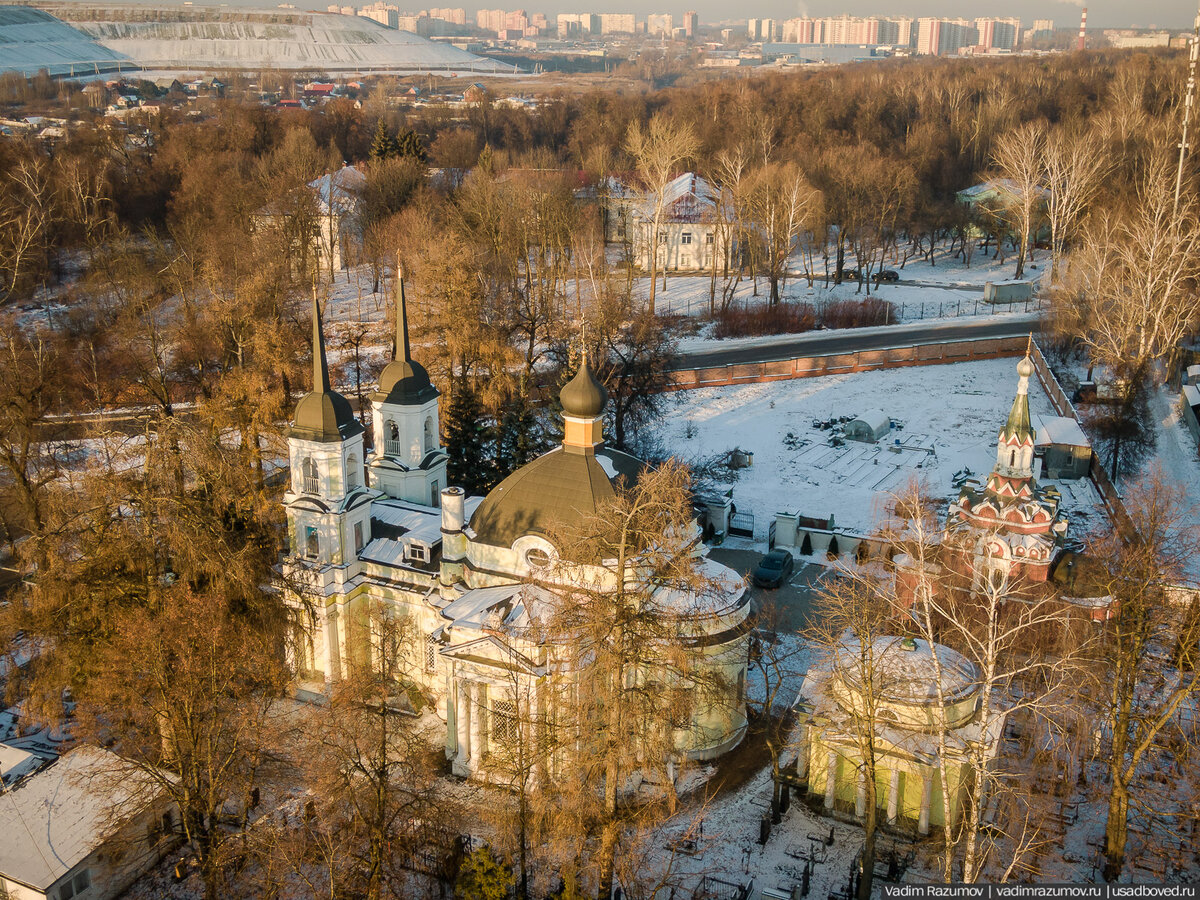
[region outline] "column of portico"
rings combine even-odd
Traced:
[[[824,805],[826,809],[832,809],[834,805],[836,786],[837,760],[837,754],[835,750],[828,751]]]
[[[323,611],[324,627],[324,635],[325,679],[327,683],[337,683],[340,679],[340,671],[338,612],[336,606],[326,606]]]
[[[801,725],[797,753],[797,759],[796,766],[798,779],[804,780],[807,778],[808,768],[809,740],[809,726],[805,725]]]
[[[894,824],[898,816],[899,788],[900,772],[899,767],[894,767],[891,772],[889,787],[887,813],[887,820],[889,824]]]
[[[477,772],[482,764],[484,741],[483,725],[485,717],[486,687],[481,681],[471,685],[470,699],[471,711],[470,744],[470,768],[472,773]]]
[[[348,650],[348,636],[350,616],[347,604],[341,604],[338,609],[339,615],[338,641],[339,659],[340,678],[350,678],[351,661]]]
[[[930,829],[930,817],[932,786],[932,780],[930,772],[922,772],[922,791],[918,825],[919,834],[925,835],[929,833]]]
[[[470,725],[472,714],[470,707],[469,690],[469,684],[460,677],[457,681],[455,691],[456,761],[461,769],[468,770],[470,765]]]

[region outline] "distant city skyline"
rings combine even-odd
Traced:
[[[1019,17],[1027,27],[1035,19],[1053,19],[1057,28],[1069,29],[1077,27],[1082,7],[1088,6],[1088,29],[1137,27],[1189,31],[1196,15],[1196,5],[1175,0],[1144,0],[1131,9],[1128,0],[1088,0],[1074,3],[1063,0],[976,0],[970,4],[955,0],[810,0],[757,0],[735,7],[722,0],[632,0],[533,0],[525,5],[484,1],[476,4],[460,3],[472,19],[476,10],[493,8],[524,9],[530,14],[545,13],[552,17],[559,13],[635,13],[641,21],[649,14],[672,14],[680,22],[686,9],[697,11],[701,25],[743,22],[754,16],[781,20],[803,16],[923,16],[975,18],[981,16]],[[195,6],[221,6],[267,9],[277,6],[267,0],[228,0],[224,5],[214,0],[195,0]],[[298,8],[324,12],[331,0],[288,0]],[[417,12],[430,6],[416,0],[387,0],[404,11]],[[163,6],[162,0],[123,0]],[[364,6],[372,0],[349,0],[351,6]],[[729,15],[736,8],[738,16]]]

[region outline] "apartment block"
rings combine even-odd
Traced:
[[[684,13],[683,22],[684,33],[687,38],[694,38],[698,30],[698,13],[690,10]]]
[[[648,14],[647,19],[646,33],[652,35],[671,35],[674,27],[673,18],[672,14]]]

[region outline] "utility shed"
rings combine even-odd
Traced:
[[[1088,475],[1092,453],[1090,442],[1075,419],[1067,417],[1044,416],[1037,419],[1035,451],[1043,458],[1043,472],[1048,479],[1076,479]]]
[[[864,413],[846,425],[844,432],[846,439],[870,443],[874,443],[888,435],[891,429],[891,418],[881,410],[873,410]]]
[[[1186,372],[1185,383],[1193,385],[1200,385],[1200,365],[1192,365],[1187,367]]]

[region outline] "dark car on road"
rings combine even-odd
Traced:
[[[777,588],[783,585],[791,576],[794,570],[794,560],[790,552],[786,549],[776,548],[765,555],[753,572],[751,579],[755,585],[765,588]]]
[[[857,281],[861,279],[861,271],[857,268],[851,267],[847,267],[842,269],[840,274],[843,281]]]
[[[895,282],[899,281],[899,274],[896,270],[886,269],[878,271],[874,276],[875,283],[886,282]]]

